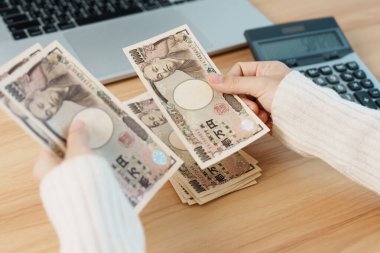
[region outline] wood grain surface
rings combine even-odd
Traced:
[[[259,179],[259,184],[221,198],[203,206],[189,206],[181,204],[172,187],[167,183],[143,211],[141,216],[146,235],[148,253],[191,252],[203,253],[216,252],[358,252],[380,252],[380,197],[345,178],[328,165],[318,160],[304,158],[286,148],[270,136],[266,136],[250,147],[263,169],[263,177]],[[55,233],[46,216],[39,197],[38,185],[32,175],[32,168],[40,147],[0,111],[0,253],[13,253],[58,252],[59,244]],[[335,16],[352,46],[376,77],[380,80],[380,4],[378,0],[344,0],[340,1],[324,0],[311,1],[293,0],[252,0],[254,4],[275,23],[285,22],[325,16]],[[124,100],[139,94],[145,90],[137,78],[116,82],[107,86],[119,99]],[[215,64],[223,71],[227,71],[235,62],[253,60],[249,50],[246,48],[214,57]]]

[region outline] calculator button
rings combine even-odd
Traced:
[[[361,89],[361,86],[358,82],[354,81],[356,82],[352,82],[348,83],[347,87],[348,86],[350,90],[355,91],[357,91]]]
[[[351,62],[346,63],[346,67],[351,70],[355,70],[359,69],[359,67],[357,63],[353,61]]]
[[[376,109],[377,107],[375,103],[373,101],[368,93],[363,91],[359,91],[354,94],[355,98],[364,106],[368,107],[369,108]]]
[[[343,64],[336,64],[333,66],[336,71],[339,72],[345,72],[347,69],[345,65]]]
[[[354,96],[352,94],[346,93],[347,94],[342,94],[341,96],[342,98],[347,100],[350,101],[355,102]]]
[[[343,85],[339,84],[333,87],[333,89],[339,94],[346,93],[347,91],[346,89]]]
[[[320,77],[316,77],[318,78],[314,78],[313,81],[315,83],[320,86],[326,86],[327,84],[324,78]]]
[[[318,77],[319,75],[319,73],[317,69],[315,68],[310,69],[306,70],[306,73],[308,76],[313,78],[314,77]]]
[[[358,71],[353,72],[353,75],[358,79],[365,79],[367,77],[364,71],[360,70],[356,70]]]
[[[372,89],[368,91],[369,93],[372,98],[380,98],[380,90],[375,88],[373,89]]]
[[[378,99],[377,98],[376,103],[380,108],[380,99]]]
[[[291,68],[294,67],[298,66],[297,60],[295,59],[289,59],[285,61],[285,64],[289,67]]]
[[[339,82],[339,78],[335,75],[329,75],[331,76],[327,76],[326,79],[328,83],[333,84],[338,84]]]
[[[369,79],[363,79],[365,80],[361,80],[360,83],[363,88],[367,88],[367,89],[371,88],[375,87],[374,86],[373,82]]]
[[[319,68],[319,72],[324,75],[328,75],[332,74],[332,70],[330,66],[323,66]]]
[[[354,80],[354,76],[353,78],[352,74],[348,73],[342,73],[340,76],[342,80],[343,80],[347,82],[353,81]]]

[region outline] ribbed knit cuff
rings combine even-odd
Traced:
[[[273,123],[272,134],[274,137],[278,139],[290,148],[304,156],[312,156],[312,154],[298,145],[299,135],[302,131],[298,131],[304,128],[309,123],[305,121],[307,115],[315,114],[315,108],[311,112],[309,109],[312,93],[318,94],[321,90],[321,88],[317,87],[312,81],[305,77],[297,71],[293,71],[288,74],[285,77],[281,82],[274,97],[271,110]],[[317,117],[323,117],[323,111],[328,109],[323,104],[319,104],[317,109],[322,113]],[[336,93],[331,90],[326,90],[327,93],[335,99]],[[324,126],[318,126],[318,124],[314,124],[319,133],[320,132],[319,128]]]
[[[296,71],[292,71],[281,82],[275,95],[272,105],[273,135],[289,147],[302,154],[318,157],[331,165],[339,171],[352,179],[380,194],[380,160],[377,153],[380,149],[380,111],[369,109],[358,104],[344,100],[337,93],[330,89],[317,86],[312,81]]]
[[[68,252],[72,253],[81,252],[118,252],[122,253],[129,252],[145,252],[144,237],[142,227],[137,215],[122,192],[107,161],[100,156],[92,155],[83,155],[66,161],[61,164],[46,175],[41,184],[41,197],[47,213],[59,237],[61,246],[61,252]]]

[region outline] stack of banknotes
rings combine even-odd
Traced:
[[[0,106],[8,115],[38,142],[59,156],[64,157],[66,150],[67,131],[72,121],[77,119],[86,123],[90,137],[90,146],[94,153],[103,156],[109,163],[124,193],[137,212],[141,211],[158,190],[169,180],[183,203],[194,204],[203,204],[228,193],[255,184],[261,170],[257,165],[257,161],[240,149],[261,137],[269,131],[265,125],[237,96],[218,93],[211,89],[206,80],[208,73],[220,73],[187,26],[185,25],[123,49],[148,92],[129,101],[122,103],[115,97],[83,66],[56,41],[44,48],[36,44],[0,67]]]
[[[168,146],[183,160],[183,164],[174,174],[170,179],[172,185],[182,202],[191,205],[196,203],[203,204],[224,195],[237,190],[256,184],[256,180],[261,174],[261,170],[257,165],[257,161],[245,152],[241,150],[218,162],[202,170],[192,157],[180,140],[170,125],[149,93],[145,93],[128,101],[124,102],[129,109],[159,138]]]

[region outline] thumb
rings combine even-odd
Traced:
[[[265,94],[266,90],[270,87],[270,83],[274,81],[269,78],[253,76],[224,76],[213,73],[208,74],[208,81],[211,87],[216,90],[223,93],[234,94],[240,94],[249,95],[258,98]]]
[[[90,153],[91,151],[89,145],[89,135],[85,123],[79,120],[76,120],[72,122],[70,126],[67,140],[67,144],[66,159],[70,159],[70,158],[84,154]]]

